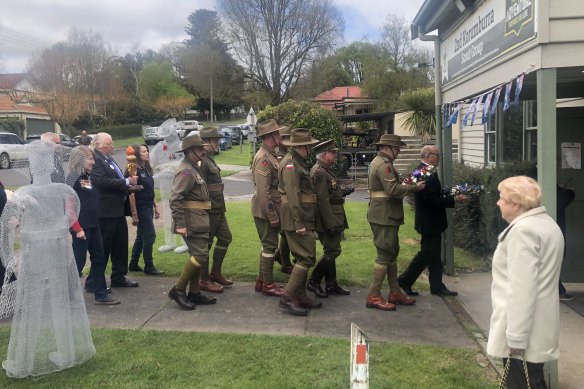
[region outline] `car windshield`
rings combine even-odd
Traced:
[[[149,128],[146,130],[146,134],[156,134],[157,132],[157,128]]]

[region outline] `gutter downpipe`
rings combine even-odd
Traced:
[[[434,76],[435,98],[435,117],[436,123],[435,127],[436,139],[436,144],[441,154],[441,162],[438,168],[438,174],[443,186],[448,187],[452,186],[452,168],[452,133],[450,125],[443,129],[441,109],[442,103],[441,80],[441,67],[440,60],[441,56],[440,43],[440,38],[436,35],[427,35],[423,34],[420,26],[417,26],[418,38],[422,41],[432,41],[434,44]],[[442,261],[445,266],[446,274],[450,275],[454,274],[453,230],[449,227],[442,235]],[[448,225],[452,226],[453,213],[452,209],[447,208],[446,211]]]

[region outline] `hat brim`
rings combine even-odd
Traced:
[[[312,140],[298,143],[294,143],[290,142],[290,137],[286,138],[288,139],[283,139],[281,143],[285,146],[298,146],[313,145],[319,143],[319,140],[313,138]]]
[[[279,132],[279,128],[274,128],[276,129],[268,130],[268,131],[261,134],[260,135],[258,131],[258,134],[261,138],[262,137],[275,132]]]
[[[401,140],[399,144],[394,144],[382,143],[378,142],[374,144],[377,146],[388,146],[403,147],[407,147],[407,144],[404,142],[402,141]]]
[[[204,143],[201,145],[196,145],[190,146],[184,149],[177,150],[176,152],[183,152],[183,153],[187,150],[188,150],[192,148],[202,148],[207,145],[209,145],[208,143]]]

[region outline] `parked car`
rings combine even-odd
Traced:
[[[225,127],[221,128],[221,131],[223,131],[227,133],[231,138],[232,142],[232,144],[236,145],[240,145],[243,139],[241,129],[237,126],[227,126],[229,127]]]
[[[244,138],[245,140],[248,136],[250,131],[250,125],[246,124],[241,124],[239,126],[242,132]]]
[[[154,145],[163,140],[165,138],[159,133],[160,127],[148,127],[144,132],[144,140],[146,145]]]
[[[198,130],[199,131],[204,127],[198,121],[192,120],[190,121],[181,121],[177,122],[178,126],[177,132],[180,139],[181,139],[185,136],[186,132],[197,131],[195,134],[198,134]]]
[[[80,135],[73,137],[73,140],[78,146],[80,143],[81,136]],[[93,138],[97,135],[95,134],[87,134],[88,138],[89,136],[92,141],[93,141]]]
[[[224,138],[220,138],[219,144],[220,148],[220,150],[224,150],[231,149],[232,147],[232,142],[231,137],[227,132],[219,130],[219,133],[224,136]]]
[[[27,160],[26,143],[17,135],[12,133],[6,132],[0,132],[0,169],[7,169],[11,167],[13,161],[18,160]]]
[[[76,147],[79,143],[72,139],[68,136],[68,135],[60,133],[62,134],[58,134],[60,138],[61,143],[59,143],[63,146],[68,147]],[[31,134],[33,135],[29,135],[25,138],[26,143],[31,143],[31,142],[36,140],[40,140],[40,134]]]

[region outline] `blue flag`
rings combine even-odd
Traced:
[[[504,103],[503,110],[504,112],[508,110],[510,106],[510,93],[512,85],[512,81],[511,81],[505,85]]]
[[[477,115],[478,110],[478,106],[482,103],[484,95],[482,95],[478,97],[476,102],[475,109],[474,109],[470,125],[473,126]]]
[[[458,114],[462,105],[464,104],[460,103],[457,107],[455,107],[454,111],[450,116],[446,125],[447,126],[451,126],[452,124],[457,122]]]
[[[487,123],[488,119],[490,116],[490,106],[494,91],[490,91],[487,95],[485,102],[483,105],[482,124],[483,124]]]
[[[476,102],[477,104],[478,97],[474,99],[473,99],[471,104],[469,108],[467,110],[463,119],[461,126],[463,128],[467,125],[469,116],[474,109],[476,109]]]
[[[490,111],[490,115],[491,115],[495,114],[497,107],[498,101],[500,96],[501,88],[502,90],[502,85],[499,85],[495,91],[495,94],[492,102],[492,106]]]
[[[523,81],[525,74],[526,73],[522,73],[516,80],[516,86],[514,100],[514,104],[516,108],[518,108],[519,98],[522,88]]]

